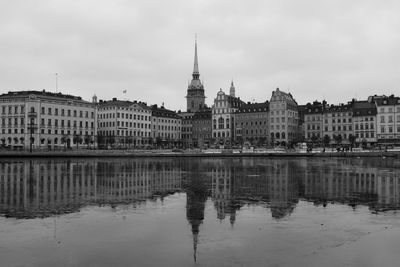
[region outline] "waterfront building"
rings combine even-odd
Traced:
[[[375,104],[371,98],[367,101],[354,101],[353,106],[353,127],[354,131],[355,141],[357,145],[362,145],[362,147],[372,146],[372,145],[376,144],[377,139],[376,132],[377,127],[376,126],[376,119],[377,109]]]
[[[270,133],[271,141],[276,144],[280,144],[285,145],[299,140],[301,133],[299,125],[298,105],[291,94],[280,91],[278,87],[272,94],[270,101]]]
[[[308,102],[304,108],[303,116],[304,114],[304,121],[303,125],[305,140],[309,142],[318,142],[322,141],[323,135],[323,113],[326,106],[326,101],[321,102],[315,101],[312,104]]]
[[[110,101],[100,101],[98,105],[98,133],[99,145],[103,147],[127,148],[131,147],[144,146],[150,144],[151,132],[151,125],[152,121],[151,116],[152,112],[145,102],[120,100],[114,98]]]
[[[152,119],[151,134],[153,143],[158,147],[176,147],[182,145],[181,134],[182,122],[182,118],[174,111],[167,109],[163,106],[159,107],[156,104],[151,106],[152,115]]]
[[[325,139],[325,135],[329,136],[330,144],[335,144],[339,145],[344,144],[349,145],[350,143],[349,137],[353,134],[353,124],[352,120],[353,116],[353,111],[352,102],[346,104],[333,105],[329,105],[324,109],[323,122],[323,135]]]
[[[221,89],[217,94],[217,96],[214,100],[214,104],[212,107],[212,138],[216,141],[213,143],[225,146],[229,146],[232,144],[234,136],[234,113],[245,103],[239,98],[230,95],[226,95]],[[231,85],[233,87],[233,81]]]
[[[373,96],[377,109],[377,140],[378,144],[387,145],[400,145],[400,97],[396,97],[392,95],[388,97],[384,96],[376,97],[378,96]]]
[[[235,143],[239,145],[253,145],[262,146],[270,143],[269,123],[269,102],[267,101],[262,103],[251,103],[243,104],[235,113]]]
[[[212,138],[212,112],[211,108],[205,108],[201,110],[200,110],[195,113],[194,114],[192,120],[192,132],[193,146],[198,148],[202,148],[209,147],[211,138]],[[183,131],[182,136],[184,133]]]
[[[93,97],[93,102],[84,101],[81,97],[57,93],[48,92],[44,91],[20,91],[10,92],[0,95],[1,129],[0,136],[1,146],[13,148],[53,149],[67,147],[95,146],[97,129],[97,120],[96,97]]]

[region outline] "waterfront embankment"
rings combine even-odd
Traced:
[[[396,157],[400,157],[400,151],[372,151],[340,152],[327,152],[311,153],[293,152],[271,151],[246,152],[231,150],[206,150],[202,151],[198,150],[184,150],[180,151],[168,150],[69,150],[65,151],[35,151],[31,152],[27,151],[0,151],[0,158],[16,158],[21,157],[25,158],[40,157]]]

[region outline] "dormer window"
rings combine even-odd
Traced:
[[[383,104],[387,104],[387,100],[385,100],[384,99]]]

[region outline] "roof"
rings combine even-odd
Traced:
[[[84,101],[80,96],[76,96],[59,93],[50,92],[46,92],[45,90],[40,91],[32,90],[29,90],[25,91],[10,91],[6,93],[0,95],[0,98],[17,97],[27,97],[31,95],[39,96],[52,97],[62,99],[69,100],[82,101],[87,102],[89,101]]]
[[[123,100],[119,100],[115,98],[111,99],[113,100],[107,101],[102,101],[102,99],[99,103],[99,107],[101,108],[108,107],[124,107],[129,108],[134,106],[137,105],[144,109],[150,109],[150,107],[148,107],[146,103],[138,101],[136,101],[136,100],[132,102],[133,101]]]
[[[155,117],[163,117],[176,118],[180,118],[176,112],[168,109],[166,109],[162,106],[163,107],[158,107],[157,105],[153,105],[151,106],[152,116]]]
[[[368,116],[375,115],[377,114],[377,110],[375,104],[367,101],[355,101],[353,105],[353,116],[357,117],[364,116]]]
[[[322,114],[323,113],[326,106],[326,102],[322,102],[314,101],[313,104],[309,103],[308,103],[304,106],[302,106],[302,112],[304,112],[304,115],[318,114]]]
[[[269,103],[267,100],[266,102],[260,103],[248,103],[241,106],[236,112],[237,113],[247,113],[264,112],[268,112],[269,110]]]
[[[325,111],[327,113],[341,112],[345,112],[352,111],[352,104],[340,104],[338,105],[334,105],[326,106]]]
[[[392,95],[388,97],[384,97],[376,98],[374,99],[376,103],[377,106],[394,105],[400,105],[400,97],[396,97],[393,95]]]

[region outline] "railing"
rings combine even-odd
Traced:
[[[37,116],[37,112],[28,112],[28,117],[36,117]]]

